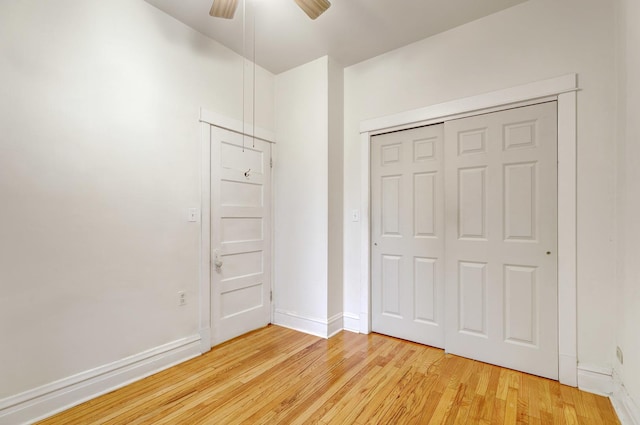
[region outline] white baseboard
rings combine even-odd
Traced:
[[[343,317],[344,329],[351,332],[360,333],[360,319],[358,315],[351,313],[344,313]]]
[[[274,316],[274,324],[280,326],[296,330],[305,333],[327,339],[336,334],[344,329],[344,315],[340,313],[333,316],[327,320],[323,319],[303,316],[297,313],[290,312],[283,310],[276,309]]]
[[[361,312],[359,318],[359,324],[360,326],[359,333],[366,334],[368,334],[372,332],[370,320],[368,312]]]
[[[615,371],[614,373],[614,391],[610,398],[613,406],[622,425],[640,425],[640,400],[634,400],[628,392]]]
[[[328,338],[328,321],[316,318],[306,317],[292,312],[276,309],[274,317],[274,324],[323,338]]]
[[[342,313],[339,313],[328,319],[327,332],[327,337],[329,338],[335,335],[344,329],[344,318]]]
[[[93,369],[42,386],[4,399],[0,400],[0,425],[30,424],[104,394],[185,361],[201,354],[200,343],[201,339],[199,335],[193,335]]]
[[[200,353],[203,354],[211,350],[211,345],[212,347],[211,340],[212,342],[211,335],[211,327],[207,327],[205,328],[200,329],[199,334],[200,332]]]
[[[578,388],[584,391],[608,397],[613,393],[614,389],[613,373],[612,369],[585,364],[578,364]]]
[[[578,386],[578,382],[577,371],[576,365],[578,364],[576,355],[562,354],[562,352],[559,356],[559,382],[565,385],[576,387]]]
[[[632,398],[617,375],[612,369],[586,364],[579,364],[577,374],[579,390],[585,391],[610,398],[611,402],[622,425],[640,425],[640,407]]]

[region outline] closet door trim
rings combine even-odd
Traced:
[[[558,319],[559,353],[559,381],[563,384],[576,387],[577,383],[577,231],[576,227],[577,217],[576,205],[577,179],[576,171],[577,149],[577,74],[569,74],[563,76],[430,106],[361,122],[361,248],[361,304],[359,317],[360,333],[371,333],[370,218],[370,140],[372,135],[430,124],[440,123],[451,119],[508,109],[553,100],[557,100],[558,110],[558,193],[562,194],[558,199],[558,295],[559,315]]]

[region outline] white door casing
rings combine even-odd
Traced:
[[[372,326],[374,331],[437,347],[444,347],[443,307],[444,301],[444,216],[443,125],[436,125],[375,136],[371,139],[371,147],[372,257]]]
[[[445,122],[446,265],[446,351],[455,354],[553,379],[558,379],[557,276],[557,111],[555,102],[540,104]]]
[[[563,194],[558,199],[558,339],[559,382],[576,388],[577,384],[577,232],[576,224],[577,172],[577,92],[579,88],[576,73],[561,76],[416,109],[361,122],[360,128],[361,140],[361,183],[362,189],[360,207],[362,212],[360,226],[360,310],[358,315],[360,332],[368,334],[371,330],[370,207],[370,138],[375,135],[420,126],[440,123],[446,120],[555,100],[558,106],[558,193]]]
[[[270,143],[257,139],[246,138],[243,146],[243,135],[211,125],[211,270],[211,345],[215,345],[270,323],[271,307],[271,192]]]

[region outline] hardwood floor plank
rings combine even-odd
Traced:
[[[494,404],[494,409],[491,422],[489,423],[496,424],[505,424],[506,404],[506,398],[503,400],[497,397]]]
[[[388,406],[385,413],[378,418],[374,415],[369,423],[392,424],[404,422],[408,423],[426,423],[431,414],[435,408],[438,398],[434,396],[435,392],[433,390],[438,381],[438,374],[426,374],[422,371],[422,367],[418,366],[416,372],[411,379],[398,395],[395,399],[387,399]],[[364,417],[359,421],[363,425],[367,424],[368,418]],[[431,403],[432,407],[428,404]]]
[[[381,387],[374,391],[375,396],[370,399],[359,412],[352,423],[359,425],[365,425],[374,421],[379,421],[387,412],[391,408],[401,399],[407,401],[404,397],[411,397],[404,390],[415,387],[412,383],[418,374],[421,378],[425,376],[418,372],[418,367],[414,364],[420,361],[419,351],[413,349],[408,352],[412,355],[403,357],[402,362],[396,362],[397,369],[383,387]]]
[[[516,423],[519,425],[527,425],[530,423],[529,418],[529,397],[530,387],[528,384],[528,375],[520,374],[520,385],[518,393],[517,406],[517,416]]]
[[[338,379],[356,368],[362,359],[362,354],[350,355],[349,352],[355,349],[362,348],[364,340],[343,337],[353,334],[342,333],[331,340],[335,343],[335,349],[330,351],[331,355],[324,361],[325,372],[316,374],[308,379],[300,379],[295,386],[290,388],[291,394],[283,394],[282,399],[277,406],[271,408],[266,404],[250,418],[255,423],[290,423],[305,410],[318,398],[318,394],[328,393],[336,383]]]
[[[496,396],[498,389],[499,382],[501,374],[500,368],[490,366],[490,376],[486,394],[484,396],[485,403],[484,404],[480,414],[480,423],[485,423],[490,424],[492,420],[494,413],[494,406],[498,400]]]
[[[584,392],[579,395],[582,399],[585,410],[583,413],[584,416],[597,420],[601,423],[605,422],[603,416],[606,416],[600,414],[596,400],[598,396],[591,393]]]
[[[447,419],[451,413],[453,402],[459,390],[451,385],[447,385],[446,389],[442,394],[436,407],[434,413],[428,423],[430,425],[440,425],[444,423]]]
[[[552,413],[553,411],[553,404],[551,395],[550,390],[550,381],[546,380],[537,380],[538,388],[537,394],[539,402],[541,413],[541,419],[544,419],[548,417],[553,417]]]
[[[325,423],[348,403],[351,396],[355,392],[362,381],[366,381],[374,369],[376,370],[380,368],[379,364],[379,357],[374,354],[381,350],[383,352],[390,351],[393,347],[386,338],[376,340],[375,351],[373,346],[369,346],[363,361],[362,367],[350,378],[339,387],[332,397],[326,398],[309,416],[308,421],[312,423]],[[306,423],[304,422],[294,421],[297,423]]]
[[[509,425],[515,425],[517,421],[517,412],[518,402],[517,404],[518,396],[518,391],[516,388],[509,386],[505,403],[505,409],[504,424]]]
[[[536,378],[531,375],[525,374],[523,376],[522,386],[523,390],[527,393],[527,400],[528,406],[527,415],[531,424],[538,423],[541,417],[540,414],[540,406],[539,399],[537,391],[537,382]]]
[[[274,403],[265,404],[261,406],[257,405],[255,409],[249,410],[246,420],[247,423],[275,423],[297,404],[312,397],[314,393],[322,384],[329,372],[331,367],[338,366],[342,371],[344,368],[341,364],[346,360],[344,348],[330,342],[326,357],[317,361],[313,364],[277,390],[271,393]]]
[[[441,350],[377,334],[365,335],[343,332],[327,340],[275,326],[270,326],[216,347],[206,354],[68,410],[43,421],[40,425],[156,425],[187,424],[191,425],[272,424],[352,424],[359,425],[382,424],[431,424],[438,425],[461,424],[619,424],[608,398],[581,392],[553,381],[447,354]]]
[[[481,363],[477,362],[474,362],[473,366],[465,369],[469,372],[462,377],[463,386],[465,386],[465,390],[460,401],[460,406],[454,422],[451,423],[461,424],[469,422],[468,418],[471,412],[472,404],[476,394],[475,390],[476,390],[478,382],[480,378],[480,372],[483,368]]]

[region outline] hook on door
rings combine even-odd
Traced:
[[[244,174],[245,177],[247,178],[251,177],[250,176],[251,169],[249,168]]]

